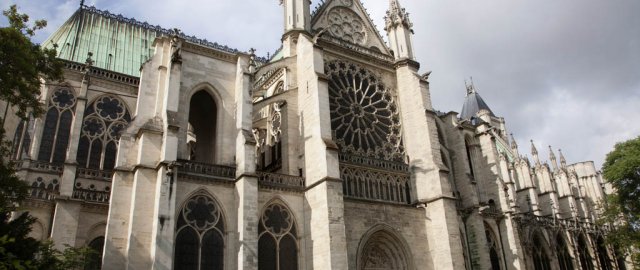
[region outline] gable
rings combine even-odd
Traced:
[[[363,47],[376,50],[383,53],[390,55],[390,52],[383,39],[359,0],[328,0],[318,8],[311,21],[312,29],[315,33],[325,30],[325,34],[357,45]]]

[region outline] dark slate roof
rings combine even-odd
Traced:
[[[470,119],[475,116],[481,110],[487,110],[492,117],[496,117],[492,111],[479,94],[475,90],[472,85],[467,87],[467,92],[460,116],[463,119]]]

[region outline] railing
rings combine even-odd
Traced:
[[[32,199],[45,200],[53,200],[59,193],[57,190],[44,188],[45,187],[30,187],[29,190],[28,197]]]
[[[377,159],[361,156],[345,154],[346,153],[339,153],[339,159],[340,163],[347,163],[360,166],[378,168],[378,169],[409,173],[409,167],[406,163]]]
[[[607,226],[603,227],[596,226],[594,223],[582,221],[575,219],[567,218],[565,219],[555,218],[551,216],[538,216],[531,213],[520,213],[515,216],[514,220],[522,227],[527,226],[533,226],[551,228],[562,228],[566,229],[570,231],[583,231],[592,232],[598,230],[608,229]]]
[[[258,180],[259,185],[265,187],[269,188],[282,189],[286,189],[300,191],[304,190],[305,186],[305,179],[302,177],[283,174],[274,173],[266,172],[257,172]]]
[[[30,168],[36,170],[48,172],[54,172],[60,174],[63,172],[63,165],[59,164],[53,164],[48,162],[38,161],[34,160],[30,162]]]
[[[105,181],[111,181],[113,175],[113,171],[107,171],[99,170],[84,168],[78,168],[76,171],[76,177],[79,178],[83,178],[100,180]]]
[[[410,197],[410,174],[401,172],[395,172],[391,171],[352,165],[347,163],[340,163],[340,175],[343,182],[343,192],[345,197],[355,198],[374,201],[380,201],[401,204],[408,204],[411,202]]]
[[[79,188],[75,188],[73,192],[72,196],[74,199],[78,199],[90,202],[105,203],[109,203],[110,195],[110,191],[101,191]]]
[[[185,160],[179,160],[180,166],[178,170],[178,174],[183,177],[201,180],[219,180],[230,181],[235,180],[236,168],[232,166],[219,165],[196,162]]]

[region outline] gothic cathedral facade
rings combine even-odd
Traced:
[[[502,117],[496,116],[470,84],[461,113],[435,111],[430,98],[429,73],[419,74],[412,41],[413,25],[398,0],[390,0],[384,26],[388,44],[374,26],[360,0],[325,0],[312,13],[309,0],[282,0],[284,28],[281,50],[267,58],[257,58],[252,51],[245,52],[84,5],[42,45],[58,45],[59,57],[65,61],[65,81],[46,83],[41,98],[47,109],[43,116],[27,120],[9,119],[4,127],[13,135],[13,156],[19,175],[32,186],[29,198],[21,207],[37,218],[31,236],[41,239],[52,238],[56,245],[89,246],[101,252],[101,259],[87,265],[87,269],[357,269],[440,270],[444,269],[595,270],[628,269],[621,255],[602,240],[608,228],[595,225],[599,203],[605,196],[606,186],[591,161],[568,164],[560,152],[558,160],[551,149],[548,162],[541,161],[532,143],[532,161],[521,154]]]

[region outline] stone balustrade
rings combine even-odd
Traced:
[[[303,191],[305,188],[305,179],[302,177],[283,174],[274,173],[266,172],[257,172],[258,182],[261,187],[277,189],[281,189],[299,191]]]
[[[44,172],[50,172],[58,174],[59,174],[63,173],[64,165],[60,164],[53,164],[48,162],[38,161],[32,160],[34,161],[30,161],[30,166],[29,164],[30,169],[31,169]]]
[[[106,181],[110,182],[112,178],[113,174],[113,171],[109,170],[98,170],[86,168],[78,168],[76,171],[76,177],[79,178],[83,178],[99,180]]]
[[[211,180],[214,181],[235,181],[236,168],[232,166],[218,165],[214,164],[210,164],[185,160],[181,160],[177,162],[179,163],[178,174],[181,177],[198,180],[202,180],[207,181]]]
[[[411,203],[410,194],[410,175],[407,173],[388,171],[374,168],[370,168],[344,163],[340,163],[340,175],[343,182],[343,192],[345,197],[352,198],[401,204],[407,204]]]
[[[102,191],[80,188],[75,188],[72,195],[72,198],[82,200],[89,202],[105,203],[109,203],[110,197],[110,191]]]

